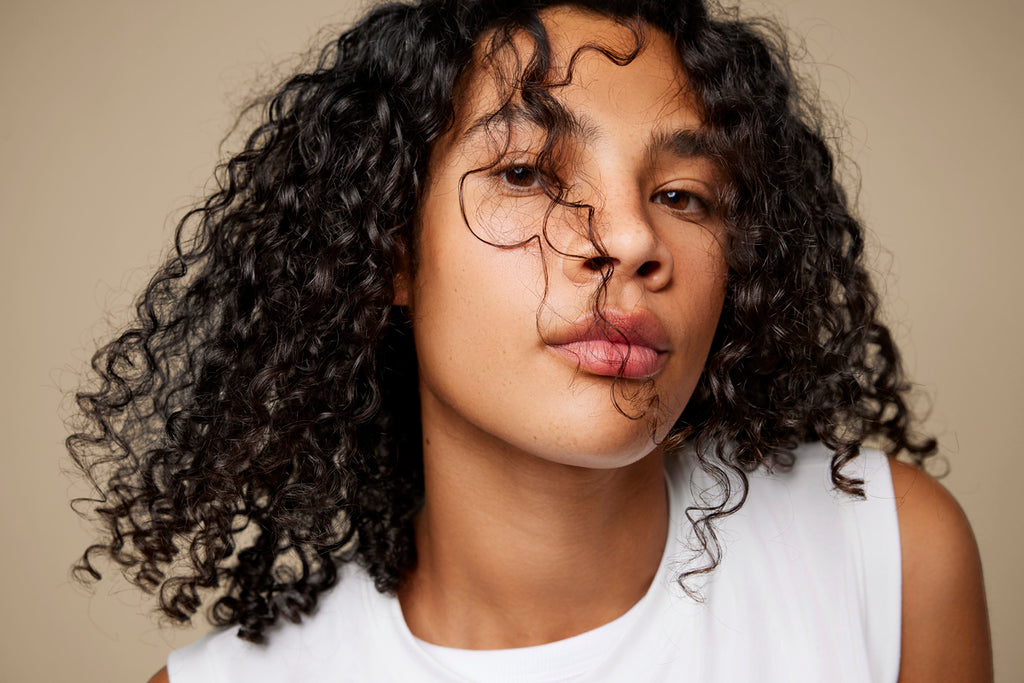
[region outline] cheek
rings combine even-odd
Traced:
[[[684,380],[672,390],[681,404],[677,406],[680,413],[703,371],[725,301],[728,271],[723,244],[713,231],[703,229],[697,239],[687,240],[687,245],[676,245],[674,252],[675,269],[672,294],[675,311],[673,318],[677,338],[683,340],[684,347],[677,359],[686,366],[679,371]]]
[[[515,196],[508,194],[507,188],[497,188],[494,183],[477,176],[470,176],[464,187],[464,200],[468,229],[481,241],[499,248],[535,248],[539,245],[554,253],[569,254],[586,254],[591,252],[589,215],[586,207],[575,207],[554,201],[541,191]]]
[[[490,366],[510,360],[509,356],[528,349],[537,343],[536,318],[544,291],[543,265],[534,248],[502,249],[482,242],[464,223],[458,210],[434,213],[430,222],[423,225],[419,246],[419,266],[413,286],[411,310],[421,371],[443,383],[445,373],[462,368],[478,373],[488,372]]]
[[[675,235],[675,241],[668,245],[673,254],[673,282],[674,296],[681,307],[687,311],[686,317],[718,319],[725,298],[728,274],[725,240],[721,230],[691,225],[691,230]]]

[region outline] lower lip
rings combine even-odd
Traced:
[[[661,353],[650,347],[620,343],[604,340],[589,340],[549,346],[553,351],[577,366],[580,370],[595,375],[633,379],[646,379],[656,374],[664,367],[666,354]]]

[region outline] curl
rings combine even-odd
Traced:
[[[489,35],[491,55],[526,31],[534,49],[503,75],[509,96],[490,121],[501,132],[513,107],[526,107],[548,133],[543,154],[554,160],[567,122],[550,90],[573,73],[552,75],[540,11],[548,2],[506,3],[427,0],[417,5],[382,5],[323,51],[315,68],[289,79],[264,106],[262,120],[241,151],[218,169],[216,190],[178,224],[173,252],[138,300],[132,326],[93,356],[96,385],[76,395],[83,427],[66,442],[72,457],[96,490],[76,505],[102,522],[105,538],[85,551],[76,571],[86,579],[99,579],[98,557],[106,556],[136,584],[157,594],[162,611],[175,620],[189,620],[211,593],[213,624],[239,626],[239,636],[258,642],[279,618],[298,622],[337,580],[339,565],[353,561],[365,567],[380,591],[395,591],[416,561],[412,522],[423,496],[416,358],[407,314],[393,305],[396,275],[416,272],[415,221],[433,145],[453,125],[460,81],[480,65],[474,58],[481,37]],[[729,181],[722,199],[729,270],[725,307],[697,390],[662,445],[692,444],[698,463],[718,485],[687,512],[706,560],[685,570],[682,580],[710,571],[721,558],[713,524],[743,504],[749,470],[788,466],[796,443],[818,439],[833,449],[832,480],[838,489],[856,495],[863,484],[843,471],[865,442],[921,461],[935,451],[935,441],[914,436],[900,356],[878,312],[878,298],[863,265],[863,229],[851,210],[810,98],[798,89],[779,30],[708,11],[702,2],[586,1],[577,3],[637,28],[637,51],[584,46],[625,64],[643,49],[643,31],[664,30],[678,49],[716,161]],[[597,312],[611,269],[592,224],[593,207],[573,201],[555,180],[546,189],[555,209],[579,212],[589,250],[562,255],[591,260],[604,279],[593,300]],[[642,390],[625,406],[642,415],[658,411]],[[558,250],[543,228],[528,243]]]

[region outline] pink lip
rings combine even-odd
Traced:
[[[639,379],[652,377],[664,367],[669,347],[667,335],[657,318],[645,311],[627,314],[612,310],[604,310],[600,316],[589,315],[564,328],[558,330],[547,342],[550,349],[584,371],[595,375]]]

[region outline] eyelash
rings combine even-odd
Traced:
[[[509,192],[521,194],[534,194],[539,190],[543,173],[536,167],[528,163],[511,163],[497,168],[492,172],[494,177],[505,186]]]
[[[694,193],[680,189],[667,189],[655,193],[651,198],[653,202],[666,206],[670,211],[690,217],[707,215],[710,211],[710,204],[706,199]],[[527,163],[514,163],[495,169],[494,174],[503,184],[514,192],[528,194],[536,192],[539,188],[543,174],[538,168]],[[695,208],[678,208],[684,200],[686,206],[696,202]]]
[[[523,165],[513,165],[502,170],[502,175],[504,180],[511,185],[518,187],[528,187],[533,185],[539,175],[535,169],[529,166]],[[523,183],[524,175],[526,180],[534,182]]]
[[[652,197],[652,201],[664,205],[670,210],[677,213],[691,215],[703,215],[709,213],[710,209],[708,201],[694,193],[679,189],[667,189],[655,193]],[[684,201],[683,207],[695,202],[698,205],[694,208],[679,208]]]

